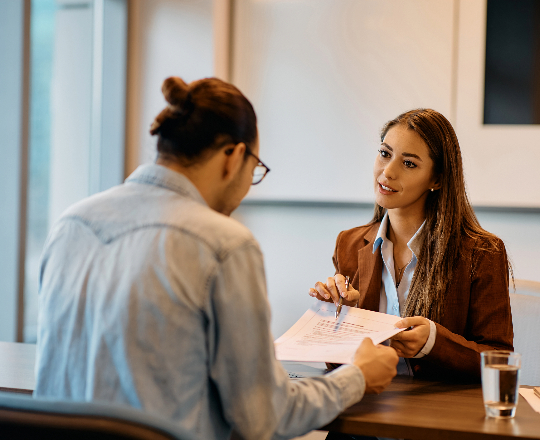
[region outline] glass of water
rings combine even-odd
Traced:
[[[481,353],[481,368],[483,397],[486,415],[490,417],[503,418],[509,418],[514,417],[519,395],[519,376],[521,364],[521,355],[510,351],[485,351]]]

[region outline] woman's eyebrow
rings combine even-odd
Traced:
[[[402,152],[402,156],[407,157],[412,157],[418,159],[419,161],[423,161],[422,160],[418,155],[412,153],[408,153],[404,152],[403,154]]]
[[[408,157],[412,157],[418,159],[419,161],[423,161],[419,156],[413,153],[409,153],[405,152],[401,154],[403,155],[401,156]],[[381,145],[393,152],[394,151],[392,147],[386,143],[382,141]]]

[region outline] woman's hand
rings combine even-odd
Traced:
[[[406,358],[411,358],[419,353],[426,343],[430,333],[430,321],[424,317],[416,316],[414,317],[409,317],[395,323],[395,328],[405,328],[412,327],[412,329],[401,332],[391,338],[391,345],[397,352],[398,356]]]
[[[328,277],[326,284],[319,282],[316,283],[314,288],[310,288],[309,295],[322,301],[333,302],[337,305],[339,302],[340,296],[343,297],[343,305],[355,307],[358,303],[360,298],[360,293],[349,284],[348,289],[345,286],[345,278],[342,274],[337,274],[333,277]]]

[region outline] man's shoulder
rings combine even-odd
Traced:
[[[244,225],[235,219],[217,212],[210,208],[196,203],[193,208],[193,212],[188,216],[179,215],[173,222],[173,226],[193,235],[204,241],[221,257],[239,248],[247,246],[253,246],[259,250],[258,244],[250,230]]]
[[[79,217],[84,218],[88,217],[90,219],[95,216],[99,216],[99,212],[108,206],[120,208],[117,202],[118,198],[123,196],[125,186],[124,184],[120,184],[103,191],[93,194],[78,201],[67,207],[62,213],[58,219],[60,221],[64,220],[67,218]]]
[[[76,203],[65,211],[58,222],[78,221],[87,225],[104,242],[111,242],[117,238],[138,230],[166,230],[183,242],[188,236],[207,245],[214,253],[221,255],[239,247],[250,244],[258,247],[257,243],[249,229],[236,220],[217,212],[200,202],[168,190],[155,187],[134,187],[127,185],[120,185]]]
[[[216,258],[223,259],[227,255],[243,247],[250,246],[259,249],[258,244],[248,228],[235,219],[220,213],[199,202],[181,197],[176,197],[168,201],[167,205],[162,207],[161,214],[153,220],[157,224],[161,224],[177,237],[180,243],[184,243],[186,235],[206,245]]]

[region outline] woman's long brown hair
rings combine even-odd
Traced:
[[[451,124],[442,114],[430,109],[418,109],[409,111],[386,123],[381,132],[381,142],[392,127],[402,125],[416,132],[428,146],[430,156],[434,163],[434,174],[440,178],[441,189],[429,193],[426,202],[426,220],[421,233],[423,242],[402,316],[423,316],[438,322],[443,314],[444,296],[448,285],[452,277],[454,264],[459,257],[462,240],[466,236],[471,237],[480,248],[487,250],[497,250],[499,246],[499,238],[481,228],[467,195],[465,185],[461,154],[457,137]],[[372,223],[380,222],[387,211],[376,203]]]

